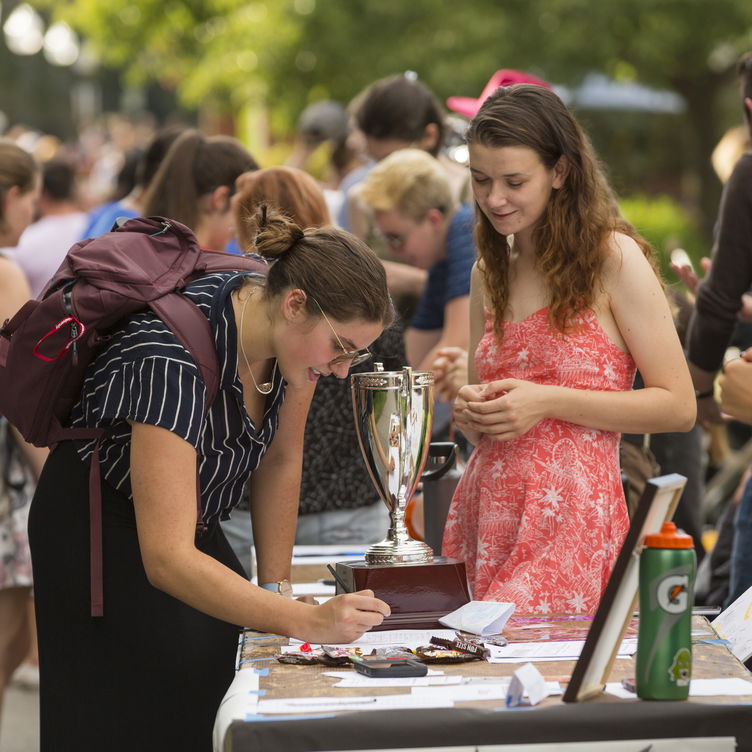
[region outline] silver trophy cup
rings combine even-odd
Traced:
[[[365,555],[366,564],[424,563],[434,560],[431,546],[410,537],[405,524],[405,509],[419,482],[428,454],[433,416],[433,373],[405,368],[401,371],[377,371],[352,375],[351,388],[357,435],[362,453],[372,480],[389,511],[391,523],[385,539],[370,546]]]

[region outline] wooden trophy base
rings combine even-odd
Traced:
[[[390,629],[420,629],[443,628],[437,620],[470,601],[464,562],[439,556],[428,563],[380,564],[368,564],[365,560],[337,562],[335,570],[350,592],[366,589],[372,589],[376,596],[390,605],[392,613],[374,631]],[[337,593],[343,593],[341,587],[337,584]]]

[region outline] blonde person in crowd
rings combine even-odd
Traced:
[[[520,612],[592,612],[596,608],[629,524],[618,464],[619,432],[688,431],[695,422],[696,406],[691,381],[663,287],[655,272],[651,249],[618,214],[615,200],[584,132],[555,93],[539,86],[518,85],[499,89],[482,104],[467,133],[473,190],[479,217],[476,236],[479,258],[472,274],[469,383],[460,389],[454,408],[456,422],[475,447],[451,504],[444,537],[443,554],[465,560],[474,599],[514,602]],[[646,388],[632,391],[635,368],[640,370]]]
[[[473,240],[473,210],[471,204],[460,204],[456,201],[445,171],[434,157],[419,149],[400,149],[387,156],[371,171],[361,187],[360,197],[372,214],[375,225],[392,253],[406,264],[428,272],[428,278],[405,334],[406,351],[409,364],[419,370],[430,370],[440,348],[447,347],[468,348],[470,275],[476,255]]]
[[[27,533],[27,522],[34,484],[47,453],[24,442],[11,426],[0,415],[0,709],[4,692],[13,674],[32,649],[33,625],[29,623],[33,612],[29,607],[32,589],[32,568]],[[33,218],[40,189],[39,169],[31,155],[11,141],[0,138],[0,247],[13,248]],[[0,322],[10,318],[30,297],[30,289],[22,270],[14,261],[0,253]]]

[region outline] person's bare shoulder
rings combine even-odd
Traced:
[[[604,287],[608,289],[613,285],[618,284],[624,275],[652,273],[652,268],[642,249],[632,237],[620,232],[612,232],[607,242],[607,252],[603,269],[603,279]]]
[[[6,257],[0,256],[0,322],[11,315],[31,297],[30,289],[23,271],[16,262]]]

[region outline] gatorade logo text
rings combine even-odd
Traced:
[[[658,603],[662,610],[672,614],[678,614],[682,613],[687,609],[688,603],[688,595],[689,579],[687,575],[670,575],[658,583],[656,590],[656,595]]]

